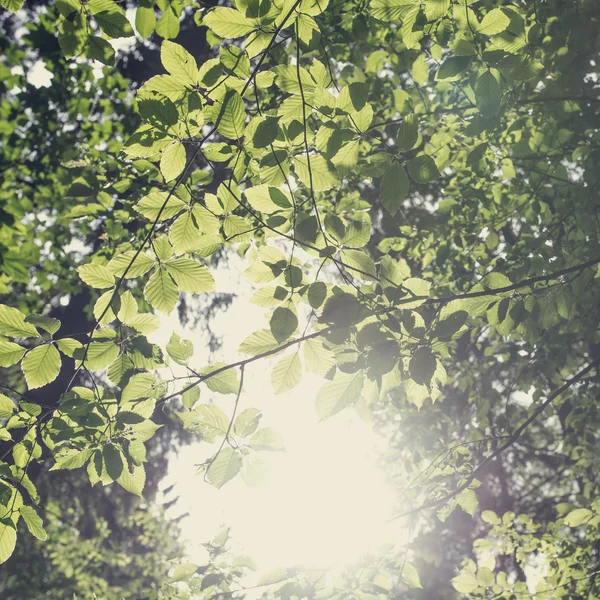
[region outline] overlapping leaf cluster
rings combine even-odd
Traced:
[[[106,243],[77,269],[82,282],[98,292],[93,311],[98,326],[82,341],[60,336],[60,322],[3,305],[0,314],[0,365],[21,368],[28,390],[50,384],[61,371],[61,354],[73,360],[86,385],[68,385],[56,410],[46,411],[26,400],[26,392],[2,397],[3,439],[11,442],[13,429],[21,430],[2,469],[0,559],[10,556],[21,516],[34,535],[43,535],[33,509],[36,489],[27,489],[27,465],[39,457],[42,442],[55,453],[55,469],[86,468],[92,484],[115,482],[140,495],[144,484],[145,443],[157,429],[151,418],[157,405],[181,396],[183,424],[219,447],[205,467],[207,478],[219,488],[239,473],[252,485],[262,481],[261,451],[284,449],[278,433],[259,426],[259,409],[241,410],[244,368],[277,355],[271,378],[275,393],[286,393],[301,381],[303,369],[325,377],[315,403],[319,415],[325,419],[352,405],[402,442],[410,438],[403,425],[396,427],[398,410],[433,452],[399,445],[392,471],[409,484],[410,504],[401,517],[436,509],[443,524],[457,506],[476,517],[479,491],[486,471],[521,452],[532,430],[586,480],[578,494],[565,492],[556,519],[536,507],[518,517],[500,504],[481,516],[495,529],[475,546],[478,562],[470,561],[452,581],[456,591],[482,598],[490,589],[496,598],[525,593],[525,583],[496,568],[496,556],[515,555],[509,566],[519,575],[532,551],[559,555],[539,584],[539,592],[594,584],[573,574],[577,560],[591,561],[598,530],[592,436],[580,445],[573,434],[591,414],[596,357],[598,233],[595,160],[598,154],[597,90],[588,68],[598,51],[593,2],[581,2],[560,21],[553,7],[452,0],[378,0],[332,4],[316,0],[253,0],[196,12],[194,18],[218,51],[200,65],[184,47],[167,39],[159,46],[165,74],[154,76],[137,91],[136,104],[142,123],[120,147],[128,174],[112,184],[104,176],[109,161],[74,167],[73,196],[81,186],[97,197],[98,213],[76,215],[85,219],[107,211]],[[240,345],[246,357],[233,364],[196,365],[191,342],[174,335],[164,350],[146,338],[161,324],[155,313],[171,314],[181,295],[214,292],[209,257],[232,248],[249,262],[244,276],[257,287],[250,301],[266,309],[266,323]],[[120,8],[94,3],[59,5],[62,51],[110,62],[109,42],[86,32],[93,21],[108,38],[132,33]],[[358,584],[350,577],[320,591],[319,597],[342,597],[359,584],[370,598],[421,584],[412,564],[393,559]],[[587,544],[575,561],[560,527],[589,524]],[[236,398],[230,415],[200,399],[199,386]],[[139,4],[135,26],[144,37],[154,29],[155,7]],[[208,575],[198,593],[231,592],[235,579]],[[181,8],[164,5],[155,31],[168,39],[177,33],[164,30]],[[185,367],[185,378],[159,379],[155,372],[170,360]],[[551,406],[559,405],[560,444],[551,424],[538,424]],[[575,42],[578,10],[589,16],[589,36]],[[531,408],[510,399],[514,389],[533,393]],[[535,537],[537,517],[554,538]],[[574,390],[582,394],[584,409],[573,408]],[[113,195],[128,192],[112,211]],[[24,502],[19,488],[29,491],[30,503]]]

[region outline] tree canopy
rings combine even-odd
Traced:
[[[0,559],[11,572],[0,584],[17,598],[39,589],[39,597],[174,598],[264,597],[281,599],[490,598],[600,598],[599,391],[600,139],[599,53],[600,6],[596,0],[241,0],[221,5],[192,0],[120,3],[108,0],[58,0],[49,4],[3,0],[0,75]],[[313,404],[322,420],[354,410],[388,441],[382,464],[395,488],[394,521],[405,522],[411,540],[329,576],[298,567],[264,575],[247,590],[252,563],[235,555],[226,530],[208,545],[208,564],[181,562],[176,532],[151,504],[170,450],[195,436],[214,446],[202,474],[218,489],[239,476],[250,486],[261,484],[265,454],[285,448],[279,432],[262,424],[260,398],[244,397],[245,372],[271,367],[272,394],[286,394],[312,372],[324,380]],[[193,308],[205,322],[215,309],[228,309],[214,274],[234,255],[244,261],[246,278],[255,289],[247,301],[264,309],[264,322],[240,345],[238,361],[206,363],[192,342],[174,333],[164,345],[151,336],[176,309],[184,320]],[[40,64],[52,75],[46,87],[35,83]],[[67,553],[69,543],[90,554],[88,561]],[[227,396],[228,411],[212,398]]]

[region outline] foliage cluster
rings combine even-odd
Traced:
[[[531,2],[488,0],[236,0],[233,6],[208,7],[192,2],[141,2],[135,6],[135,27],[140,37],[158,36],[163,73],[148,79],[130,99],[126,80],[109,67],[116,56],[109,40],[135,34],[122,8],[111,0],[57,0],[55,8],[35,15],[43,26],[29,25],[32,42],[57,43],[65,59],[56,58],[53,83],[33,116],[18,109],[35,90],[9,68],[28,57],[13,44],[4,63],[1,113],[2,184],[0,285],[8,301],[0,306],[0,360],[10,384],[1,384],[0,562],[10,558],[24,525],[39,540],[47,537],[37,507],[41,499],[28,472],[37,462],[49,471],[84,469],[92,486],[119,486],[141,497],[146,482],[147,447],[159,429],[158,409],[180,401],[178,416],[184,427],[217,446],[204,474],[218,488],[240,474],[249,485],[261,483],[262,453],[284,449],[278,432],[260,425],[260,407],[242,407],[244,371],[274,355],[273,392],[285,393],[300,383],[304,369],[324,377],[315,408],[324,420],[352,406],[391,440],[386,469],[400,484],[398,517],[419,530],[411,549],[376,558],[363,569],[328,579],[290,570],[260,581],[270,595],[280,598],[493,597],[596,598],[600,506],[598,498],[598,344],[599,184],[598,7],[594,0]],[[265,308],[266,324],[243,342],[238,363],[197,364],[192,343],[174,334],[164,348],[147,339],[184,296],[215,292],[212,257],[235,251],[248,262],[245,277],[257,287],[250,301]],[[209,566],[182,564],[156,595],[165,598],[217,597],[243,591],[242,577],[251,567],[226,554],[227,535],[213,542]],[[50,308],[82,288],[94,318],[88,332],[66,331]],[[214,51],[200,63],[176,40],[182,19],[204,32]],[[441,570],[426,543],[433,538],[454,549]],[[75,240],[88,242],[80,262],[65,260],[60,248]],[[213,393],[232,396],[230,415],[203,398]],[[183,366],[186,377],[163,376],[168,363]],[[537,559],[544,562],[533,585],[525,573]],[[61,380],[55,399],[38,394]],[[7,10],[20,10],[20,0],[1,0]],[[106,65],[100,79],[94,73],[92,58]]]

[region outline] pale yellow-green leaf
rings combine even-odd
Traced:
[[[183,209],[187,207],[185,202],[167,192],[151,192],[136,204],[135,209],[151,221],[169,219],[178,214]]]
[[[427,83],[429,76],[429,68],[428,64],[427,59],[424,53],[419,53],[419,54],[413,63],[411,71],[413,79],[418,85],[424,85]]]
[[[375,280],[377,277],[375,264],[368,254],[358,250],[342,250],[340,253],[340,258],[348,272],[352,277],[364,280]]]
[[[487,13],[480,23],[478,24],[476,28],[479,33],[490,36],[498,34],[505,30],[510,23],[510,19],[501,9],[493,9]]]
[[[85,366],[93,370],[99,370],[108,367],[117,357],[119,353],[119,347],[114,341],[100,341],[98,342],[92,342],[89,347],[85,356]],[[79,354],[75,353],[76,358],[79,358]]]
[[[183,47],[171,41],[165,40],[161,46],[161,61],[166,70],[180,83],[185,86],[190,88],[196,84],[198,75],[198,70],[196,61],[192,55]]]
[[[274,429],[269,427],[265,427],[257,430],[247,443],[249,447],[255,450],[274,451],[284,451],[285,447],[283,439],[280,433]]]
[[[131,473],[125,464],[122,471],[116,482],[127,491],[141,497],[145,485],[146,477],[145,469],[143,465],[134,465]]]
[[[104,289],[112,287],[114,285],[115,281],[113,273],[105,266],[96,264],[87,264],[79,267],[77,270],[81,279],[88,285],[94,288]]]
[[[258,409],[252,408],[248,408],[241,412],[236,418],[233,429],[235,434],[242,437],[245,437],[255,432],[262,416],[262,414]]]
[[[212,391],[219,393],[226,394],[237,393],[239,388],[239,381],[235,369],[229,368],[207,378],[204,382]],[[224,363],[214,363],[216,364],[204,368],[200,370],[200,374],[204,376],[208,375],[221,369],[226,366]]]
[[[17,409],[16,405],[14,403],[11,399],[4,395],[0,393],[0,418],[5,419],[10,418]]]
[[[188,252],[198,247],[199,242],[202,235],[194,220],[191,212],[186,212],[175,220],[170,229],[169,237],[175,251],[179,255]]]
[[[25,315],[15,308],[0,304],[0,335],[3,335],[13,337],[38,337],[39,334],[36,328],[30,323],[25,322]]]
[[[42,387],[53,381],[59,374],[61,363],[60,354],[53,344],[44,344],[29,351],[23,359],[21,363],[21,367],[27,382],[28,389],[33,389]]]
[[[115,276],[120,277],[125,276],[126,279],[136,278],[146,273],[153,266],[155,261],[151,256],[144,252],[139,253],[136,257],[136,251],[126,251],[126,252],[115,255],[108,264],[108,268]]]
[[[566,525],[570,527],[576,527],[588,521],[592,517],[594,513],[590,510],[585,508],[578,508],[568,513],[564,520]]]
[[[180,141],[175,141],[165,149],[161,157],[160,164],[160,169],[165,181],[170,181],[178,177],[184,170],[186,162],[186,153],[184,145]]]
[[[240,12],[232,8],[222,7],[217,7],[206,15],[203,19],[203,24],[207,25],[217,36],[224,38],[235,38],[240,37],[249,33],[255,29],[255,25]]]
[[[240,453],[229,447],[224,447],[210,466],[207,471],[207,478],[215,487],[220,488],[239,473],[242,463]]]
[[[479,583],[476,577],[469,573],[462,573],[455,577],[451,580],[452,586],[459,592],[465,594],[469,594],[479,587]]]
[[[229,424],[229,419],[225,413],[217,406],[206,404],[196,405],[194,409],[188,412],[178,413],[186,429],[196,432],[206,441],[210,442],[214,442],[217,437],[222,437],[226,435]]]
[[[211,292],[215,290],[215,281],[208,268],[202,265],[193,259],[185,258],[176,258],[168,261],[165,266],[170,276],[173,278],[179,289],[185,292],[194,294]]]
[[[326,419],[335,414],[358,399],[362,389],[364,374],[360,371],[350,374],[340,372],[336,373],[334,379],[325,383],[318,392],[316,402],[317,411],[321,419]]]
[[[329,190],[339,184],[339,178],[332,163],[322,155],[312,155],[308,158],[305,154],[294,157],[294,161],[296,172],[301,182],[309,189],[316,191],[324,191]]]
[[[302,373],[302,368],[300,359],[297,350],[294,353],[281,359],[275,366],[272,371],[271,380],[275,393],[280,394],[288,391],[297,386],[300,381]]]
[[[321,340],[317,338],[313,338],[305,341],[303,344],[304,359],[306,370],[322,376],[326,374],[335,364],[335,356],[333,352],[325,348]]]
[[[246,337],[239,347],[239,351],[242,353],[252,355],[256,355],[273,350],[279,346],[279,342],[274,337],[270,330],[262,329],[253,333]]]
[[[0,340],[0,367],[8,367],[18,362],[22,357],[25,351],[25,349],[17,344],[9,341]]]
[[[245,127],[246,115],[244,104],[240,94],[234,90],[228,90],[221,102],[215,105],[215,113],[214,122],[220,134],[228,138],[236,140],[243,136]]]
[[[175,307],[179,298],[179,289],[165,268],[161,265],[150,277],[144,289],[144,297],[155,309],[166,314],[170,314]]]
[[[17,534],[16,533],[16,527],[12,525],[0,522],[0,564],[6,562],[12,554],[16,545]]]
[[[33,536],[42,541],[47,540],[47,534],[43,527],[43,522],[33,507],[29,506],[22,506],[19,512],[26,524],[28,529]]]

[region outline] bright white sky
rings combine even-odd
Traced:
[[[319,568],[352,561],[376,545],[388,540],[405,542],[406,538],[396,529],[384,525],[391,511],[392,494],[383,473],[376,463],[378,440],[367,423],[362,422],[351,408],[322,423],[318,422],[314,401],[322,380],[305,372],[299,386],[290,393],[275,396],[270,381],[270,371],[275,361],[258,361],[247,367],[239,411],[249,407],[259,408],[263,413],[262,426],[274,426],[284,436],[286,453],[262,453],[270,458],[271,478],[268,488],[251,488],[238,476],[219,490],[204,482],[203,476],[197,474],[195,465],[204,461],[216,451],[217,445],[199,442],[186,447],[172,460],[162,490],[174,483],[176,487],[164,500],[181,497],[169,515],[189,513],[182,523],[191,558],[201,561],[205,554],[197,545],[212,539],[224,522],[232,527],[232,535],[242,553],[250,555],[262,569],[303,564]],[[254,288],[240,276],[248,264],[234,256],[230,264],[216,271],[217,291],[234,292],[238,295],[229,309],[215,318],[213,329],[223,336],[224,345],[217,359],[227,363],[242,357],[236,349],[246,336],[260,328],[268,327],[264,309],[247,302]],[[201,334],[181,328],[174,313],[152,337],[154,341],[165,344],[173,330],[194,342],[198,366],[207,364],[206,340]],[[200,402],[213,400],[229,415],[233,408],[234,396],[214,394],[203,386]]]

